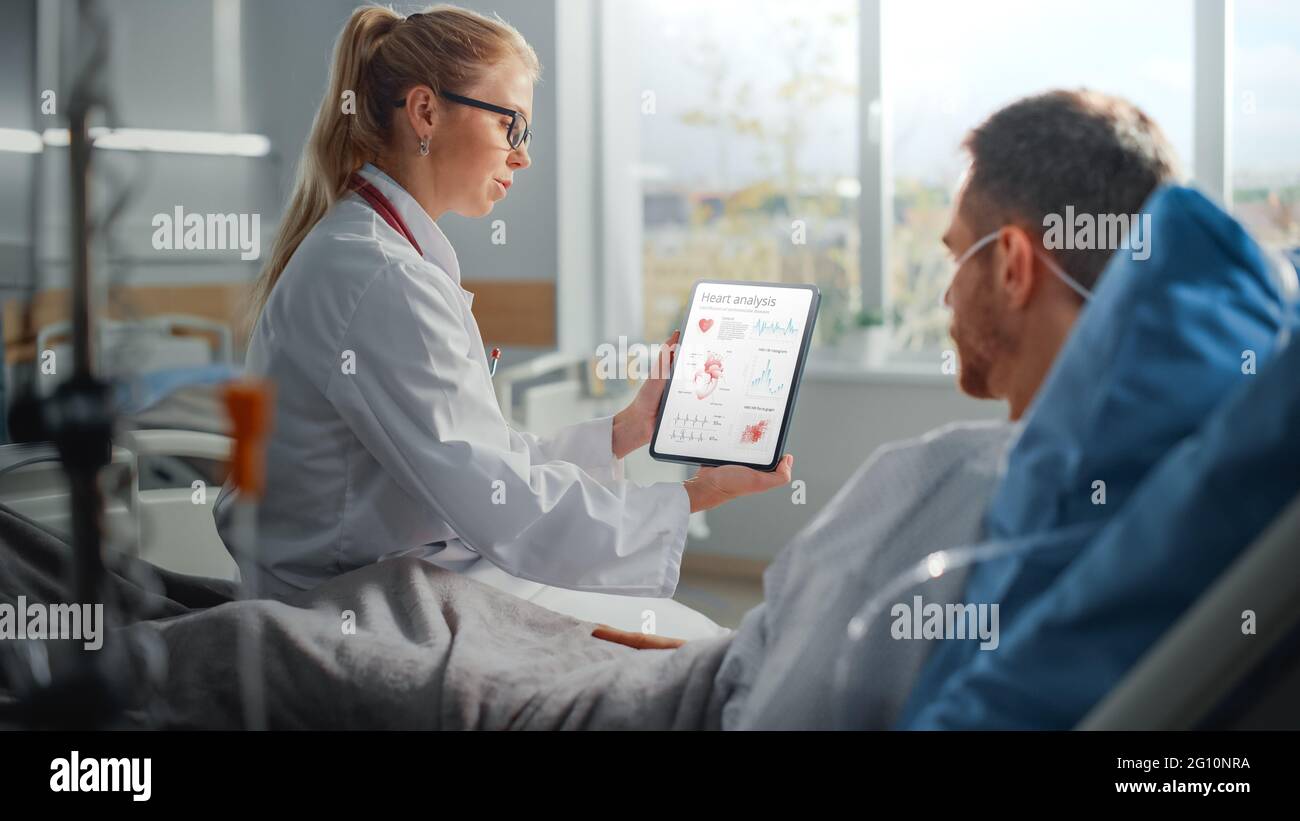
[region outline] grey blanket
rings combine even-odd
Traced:
[[[697,641],[675,651],[635,650],[591,637],[595,625],[558,614],[414,558],[401,558],[358,569],[288,601],[235,602],[147,626],[160,632],[169,652],[169,673],[163,693],[171,726],[240,727],[240,710],[230,673],[239,630],[255,624],[263,636],[267,712],[274,727],[421,729],[673,729],[718,727],[721,706],[711,702],[712,682],[727,642],[725,638]]]
[[[719,725],[720,705],[712,700],[712,682],[728,639],[697,640],[675,651],[635,650],[591,637],[594,624],[558,614],[414,558],[382,562],[342,576],[285,602],[236,600],[234,584],[172,573],[129,558],[118,558],[110,569],[108,595],[130,614],[132,623],[109,632],[105,644],[142,634],[165,655],[165,674],[155,681],[149,708],[129,711],[126,726],[178,728],[236,728],[244,725],[236,667],[239,637],[252,625],[260,633],[266,711],[271,728],[442,728],[446,729],[713,728]],[[67,582],[72,553],[66,543],[22,517],[0,508],[0,602],[71,602]],[[0,675],[0,705],[14,707],[13,675]]]

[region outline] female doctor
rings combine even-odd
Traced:
[[[622,457],[648,443],[665,380],[653,379],[615,416],[577,424],[542,438],[509,429],[494,396],[485,350],[454,251],[435,221],[445,213],[485,217],[528,166],[533,85],[540,72],[537,56],[516,30],[503,22],[447,5],[404,18],[386,7],[356,9],[337,41],[329,85],[301,159],[294,191],[255,297],[258,313],[247,353],[247,368],[274,381],[278,403],[268,445],[266,494],[258,512],[258,589],[271,597],[311,588],[336,575],[390,557],[410,554],[510,589],[511,580],[602,593],[669,598],[677,585],[689,513],[790,482],[792,456],[770,474],[735,466],[703,469],[685,483],[634,484],[622,478]],[[234,550],[227,493],[216,508],[222,538]]]

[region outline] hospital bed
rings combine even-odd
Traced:
[[[1300,541],[1300,500],[1299,496],[1213,585],[1079,727],[1086,729],[1298,728],[1296,696],[1300,671],[1295,650],[1300,634],[1300,557],[1293,548]],[[217,453],[215,440],[208,440],[208,445],[185,444],[151,432],[143,443],[134,442],[138,452],[186,453],[207,456]],[[1261,642],[1253,645],[1239,641],[1239,615],[1245,608],[1255,611],[1260,622],[1276,626],[1260,633]],[[197,578],[179,580],[199,590],[218,589],[213,580]],[[184,555],[153,553],[151,561],[178,564],[186,561]],[[168,597],[198,608],[197,600],[169,592]],[[172,575],[168,589],[178,582]]]
[[[1286,510],[1118,685],[1082,722],[1079,729],[1095,730],[1252,729],[1300,729],[1300,597],[1300,500],[1297,496]],[[1262,627],[1256,641],[1242,641],[1242,617],[1249,610]]]
[[[129,321],[108,319],[100,320],[97,351],[100,371],[112,377],[138,373],[185,367],[195,367],[214,362],[233,362],[233,343],[231,330],[227,324],[202,317],[183,314],[165,314],[134,319]],[[57,360],[71,361],[71,322],[64,320],[45,325],[37,333],[36,351],[53,351]],[[37,379],[38,392],[47,396],[58,382],[58,374],[42,374]]]
[[[1297,727],[1295,694],[1300,673],[1296,650],[1300,637],[1300,558],[1293,549],[1300,540],[1300,499],[1293,499],[1240,557],[1230,565],[1079,726],[1088,729],[1265,727]],[[228,561],[205,506],[193,504],[189,488],[152,496],[158,489],[132,487],[128,496],[140,522],[138,555],[164,570],[201,567],[208,560]],[[218,460],[229,447],[224,437],[200,436],[184,431],[145,431],[133,433],[115,453],[110,475],[157,455]],[[51,464],[37,452],[2,449],[14,457],[14,468],[3,476],[28,489],[27,508],[57,525],[58,509],[52,483],[33,481],[33,471],[51,470]],[[1241,612],[1253,609],[1261,626],[1258,643],[1240,640]],[[186,533],[182,551],[167,539],[154,540],[154,527],[161,532]],[[670,634],[661,613],[660,632]],[[540,602],[550,609],[564,611],[551,602]],[[188,583],[204,583],[211,580],[193,578]]]

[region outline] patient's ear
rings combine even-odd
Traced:
[[[1011,225],[1003,228],[998,243],[1003,262],[1000,274],[1000,283],[1007,299],[1007,305],[1013,309],[1022,309],[1027,306],[1037,286],[1037,276],[1035,270],[1034,238],[1024,229],[1018,226]]]

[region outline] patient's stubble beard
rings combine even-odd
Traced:
[[[992,287],[986,286],[976,290],[967,309],[959,320],[955,314],[951,334],[956,345],[960,362],[958,382],[960,390],[972,398],[986,399],[1001,398],[994,385],[992,372],[995,363],[1005,360],[1014,354],[1014,346],[1010,335],[1003,328],[1003,318],[997,306]]]

